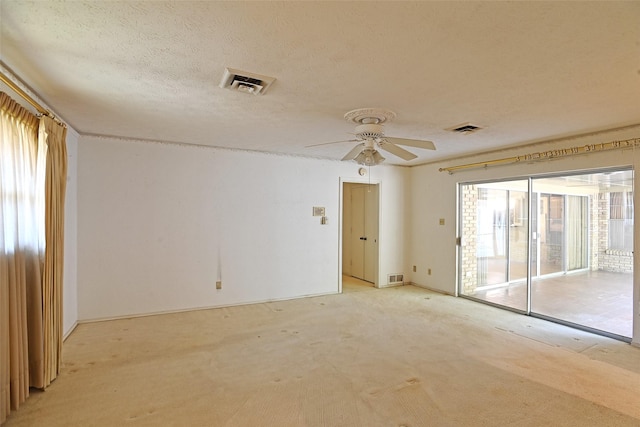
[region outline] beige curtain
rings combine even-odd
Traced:
[[[64,247],[64,209],[67,172],[66,127],[60,125],[50,117],[44,116],[40,119],[39,136],[39,144],[46,147],[45,219],[45,254],[42,286],[43,308],[44,354],[44,387],[48,386],[57,376],[61,362],[62,340],[62,298]]]
[[[29,395],[29,385],[42,380],[37,373],[43,372],[41,266],[43,255],[43,212],[44,175],[41,171],[43,154],[38,145],[38,119],[4,94],[0,92],[0,422],[4,421],[10,411],[17,408]]]
[[[39,119],[23,108],[5,94],[0,92],[0,423],[29,396],[29,386],[44,389],[57,377],[61,362],[62,336],[62,297],[64,230],[64,209],[67,169],[66,128],[45,115]]]

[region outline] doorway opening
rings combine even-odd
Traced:
[[[632,334],[633,288],[633,172],[630,168],[512,180],[460,184],[459,210],[461,245],[459,249],[459,294],[476,300],[588,330],[629,342]]]
[[[379,229],[379,184],[344,182],[342,192],[342,281],[343,285],[342,290],[352,290],[364,287],[374,287],[378,285]]]

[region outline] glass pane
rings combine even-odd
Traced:
[[[537,215],[532,224],[532,264],[531,311],[551,317],[630,338],[632,331],[633,258],[633,233],[625,228],[625,221],[633,223],[633,172],[629,170],[620,171],[571,175],[559,177],[533,179],[532,186]]]
[[[543,194],[540,195],[540,213],[538,219],[539,230],[538,235],[538,243],[539,251],[538,256],[541,275],[562,272],[563,268],[564,244],[564,196],[555,194]]]
[[[527,194],[527,181],[510,181],[479,184],[469,184],[461,185],[461,239],[460,264],[461,268],[460,289],[461,294],[524,311],[527,306],[527,298],[526,275],[528,211]]]
[[[506,191],[487,188],[478,188],[477,209],[477,226],[476,230],[477,242],[477,266],[478,286],[492,285],[505,282],[507,275],[507,259],[506,255],[507,237],[506,209],[507,205]]]
[[[527,276],[527,258],[528,242],[527,238],[528,228],[528,209],[527,192],[519,191],[509,191],[509,213],[510,217],[509,230],[509,256],[508,261],[509,271],[508,280],[512,282],[520,280],[526,280]]]

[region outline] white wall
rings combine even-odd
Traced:
[[[81,136],[79,147],[78,185],[78,291],[79,319],[84,320],[273,300],[338,292],[339,280],[339,215],[341,178],[357,177],[357,164],[247,152]],[[382,183],[381,198],[386,221],[381,224],[381,234],[387,235],[387,246],[380,249],[384,274],[402,268],[404,241],[394,230],[404,231],[405,206],[386,207],[386,203],[396,203],[408,179],[408,169],[399,167],[375,167],[371,174]],[[320,225],[320,218],[312,216],[312,206],[325,206],[329,225]],[[214,289],[220,268],[223,290]]]
[[[461,171],[450,174],[438,171],[439,168],[509,157],[543,151],[635,138],[640,135],[639,128],[630,128],[626,130],[547,143],[499,152],[415,167],[411,169],[411,215],[409,251],[410,264],[417,266],[417,272],[410,275],[412,283],[454,295],[456,291],[456,216],[457,202],[456,197],[457,183],[506,178],[524,177],[547,173],[620,166],[634,166],[640,163],[640,154],[637,149],[616,150],[608,152],[581,155],[567,158],[531,163],[522,163]],[[634,317],[634,342],[640,342],[640,319],[639,315],[640,297],[640,276],[637,272],[634,279],[635,292]],[[634,239],[636,244],[640,244],[640,227],[636,225]],[[640,174],[635,174],[635,187],[639,188]],[[439,225],[439,218],[445,218],[445,225]],[[427,275],[427,268],[432,268],[432,275]]]
[[[78,134],[72,128],[68,128],[66,141],[67,149],[67,181],[65,201],[64,269],[63,276],[63,335],[66,336],[72,331],[76,324],[78,319],[78,298],[77,273],[77,182]]]
[[[402,168],[406,175],[402,174],[390,176],[380,183],[380,215],[379,219],[380,229],[379,241],[380,247],[379,278],[379,287],[387,286],[387,274],[404,274],[404,281],[408,283],[407,276],[409,271],[407,267],[408,249],[408,237],[411,232],[409,221],[409,200],[407,196],[407,190],[410,186],[410,168]]]

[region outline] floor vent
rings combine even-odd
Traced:
[[[388,275],[388,284],[402,284],[403,282],[403,274],[395,274],[391,275]]]
[[[222,88],[226,88],[255,95],[263,95],[269,87],[275,80],[275,78],[230,68],[226,68],[223,76],[219,85]]]
[[[479,127],[481,126],[474,125],[470,123],[466,123],[464,124],[455,126],[451,128],[446,129],[446,130],[458,133],[465,135],[472,133],[483,128]]]

